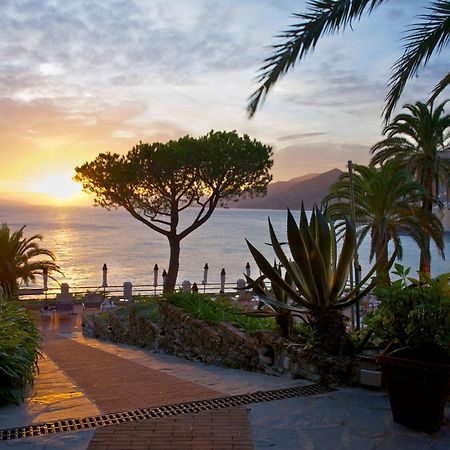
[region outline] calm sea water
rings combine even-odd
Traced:
[[[91,207],[24,207],[0,206],[0,223],[6,222],[14,230],[26,224],[26,236],[37,233],[44,234],[43,247],[53,250],[66,278],[58,277],[60,283],[64,281],[73,286],[100,286],[102,282],[102,267],[105,262],[108,267],[108,284],[121,285],[125,280],[138,284],[153,284],[153,267],[157,263],[161,271],[168,266],[169,247],[166,238],[154,232],[130,216],[127,212],[118,210],[112,211]],[[243,277],[245,265],[249,261],[254,275],[256,267],[248,250],[244,238],[251,242],[272,261],[273,255],[271,248],[264,243],[269,241],[267,219],[271,218],[280,240],[285,240],[286,212],[277,210],[217,209],[210,220],[182,241],[180,268],[178,283],[185,279],[200,283],[203,278],[203,267],[207,261],[209,268],[208,282],[219,282],[221,269],[225,267],[228,283]],[[418,267],[419,251],[411,239],[403,237],[404,255],[402,263],[416,271]],[[433,276],[450,270],[450,235],[445,237],[447,261],[441,259],[433,247],[432,268]],[[360,250],[363,272],[369,268],[368,255],[368,242],[364,242]],[[187,210],[184,222],[191,220],[197,211]]]

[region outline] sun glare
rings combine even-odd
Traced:
[[[68,172],[63,173],[56,173],[48,175],[32,183],[31,189],[33,193],[46,195],[52,203],[57,205],[60,204],[68,204],[76,202],[84,197],[81,189],[81,185],[72,180],[72,173]]]

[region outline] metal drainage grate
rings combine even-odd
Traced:
[[[31,437],[110,426],[130,422],[134,422],[154,418],[159,418],[189,413],[214,410],[223,408],[248,405],[254,403],[259,403],[296,397],[317,395],[333,391],[334,389],[317,384],[299,387],[251,393],[206,400],[164,406],[146,409],[138,409],[131,411],[107,414],[85,418],[60,420],[16,428],[0,429],[0,441]]]

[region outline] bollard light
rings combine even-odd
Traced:
[[[158,285],[158,271],[159,269],[157,264],[155,264],[153,271],[154,269],[154,277],[153,286],[156,288]]]
[[[245,272],[248,277],[250,277],[251,274],[251,270],[249,262],[248,261],[245,267]]]

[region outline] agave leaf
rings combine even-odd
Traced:
[[[327,303],[327,295],[326,270],[324,264],[324,262],[317,243],[314,238],[310,230],[310,227],[306,226],[303,230],[300,231],[300,236],[304,243],[307,251],[307,260],[312,280],[311,282],[315,289],[313,292],[316,296],[316,303],[323,306]],[[313,210],[313,216],[315,216],[315,212]]]
[[[322,256],[325,268],[327,275],[327,286],[330,291],[331,289],[329,282],[331,273],[329,272],[333,270],[332,257],[332,231],[328,223],[322,213],[317,208],[316,215],[316,240],[319,244],[319,249]]]
[[[355,232],[353,227],[350,223],[347,218],[345,218],[346,228],[345,236],[336,270],[333,289],[330,294],[330,302],[333,303],[343,290],[351,267],[351,262],[353,258],[355,246]]]
[[[272,284],[276,284],[286,291],[288,295],[295,299],[299,297],[298,293],[293,290],[284,280],[260,252],[247,240],[246,241],[249,249],[252,254],[255,261],[259,268],[266,276],[270,280]]]
[[[306,312],[304,310],[297,307],[297,306],[285,304],[280,302],[275,299],[268,297],[261,297],[262,300],[269,305],[277,308],[298,313],[302,313]],[[307,309],[309,308],[309,304],[304,304],[304,300],[300,299],[296,302]]]
[[[370,284],[365,287],[365,288],[358,292],[355,288],[352,291],[353,296],[348,295],[345,297],[339,300],[340,301],[334,304],[340,309],[343,309],[349,306],[350,306],[365,296],[374,288],[376,284],[376,280],[372,280]]]
[[[293,268],[287,256],[283,251],[274,231],[273,227],[269,218],[269,231],[273,249],[274,249],[276,255],[280,261],[283,266],[290,275],[298,289],[300,294],[301,295],[305,296],[305,295],[301,281],[297,276],[297,272]]]
[[[318,294],[315,282],[315,277],[310,264],[308,250],[307,248],[301,232],[297,226],[294,218],[290,210],[288,208],[287,233],[289,246],[298,271],[301,275],[301,282],[297,284],[298,279],[294,276],[292,277],[294,282],[306,298],[310,300],[318,296]],[[290,274],[295,271],[291,269]]]
[[[249,288],[251,288],[256,295],[266,295],[266,291],[261,285],[261,281],[263,281],[266,277],[262,275],[255,280],[254,280],[245,274],[244,275],[245,277]]]

